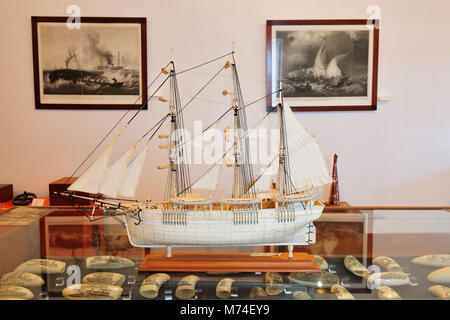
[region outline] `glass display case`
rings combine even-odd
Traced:
[[[170,277],[150,281],[156,291],[149,295],[142,290],[143,281],[156,272],[140,271],[140,264],[147,255],[164,249],[149,249],[132,247],[128,241],[126,230],[119,221],[110,217],[105,220],[101,211],[95,211],[90,222],[86,209],[38,208],[19,207],[0,212],[0,273],[3,277],[0,288],[10,284],[6,276],[9,272],[27,270],[19,267],[31,259],[50,259],[66,263],[62,271],[49,271],[38,275],[45,281],[28,287],[33,295],[25,297],[37,300],[57,300],[77,297],[64,289],[82,283],[112,281],[114,286],[122,288],[116,292],[102,290],[84,295],[94,299],[144,300],[151,296],[158,300],[178,300],[177,287],[185,282],[188,275],[197,276],[192,293],[188,298],[200,300],[219,299],[217,291],[219,282],[225,278],[231,278],[228,283],[222,283],[225,293],[219,295],[231,300],[248,299],[258,300],[329,299],[437,299],[448,299],[449,295],[450,263],[450,216],[448,208],[370,208],[360,207],[338,208],[326,208],[320,219],[314,223],[317,231],[315,244],[295,247],[294,252],[307,252],[315,257],[322,271],[310,273],[286,272],[269,275],[264,272],[164,272]],[[202,248],[174,248],[173,255],[181,251],[224,252],[248,252],[251,260],[251,253],[270,256],[286,251],[286,247],[206,247]],[[87,262],[87,258],[96,256],[111,256],[124,258],[123,265],[105,262],[104,267]],[[118,277],[115,281],[112,275],[90,280],[86,275],[100,272],[116,273]],[[416,259],[426,255],[442,255],[429,258]],[[380,278],[373,275],[391,271]],[[390,287],[394,292],[386,290],[385,286]]]

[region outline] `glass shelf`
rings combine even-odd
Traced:
[[[439,299],[427,289],[438,284],[427,280],[428,274],[439,268],[414,264],[410,260],[421,255],[438,254],[448,254],[450,250],[450,216],[448,208],[371,208],[364,207],[334,208],[327,208],[318,221],[314,222],[317,230],[316,244],[308,246],[296,246],[294,251],[323,256],[328,264],[328,272],[338,276],[340,285],[346,288],[357,300],[378,299],[378,290],[369,286],[366,280],[351,273],[344,265],[344,258],[348,255],[355,256],[369,271],[387,271],[372,262],[375,257],[386,256],[393,258],[409,276],[411,284],[391,287],[404,299]],[[31,289],[35,300],[54,300],[65,299],[61,293],[69,284],[78,282],[89,273],[105,271],[124,274],[123,292],[119,299],[128,300],[146,300],[139,292],[142,282],[153,272],[142,272],[137,269],[145,256],[152,251],[133,247],[129,244],[125,228],[112,218],[103,219],[100,211],[95,222],[88,221],[84,210],[67,209],[19,207],[0,214],[0,274],[11,272],[24,261],[35,258],[46,258],[66,262],[66,274],[41,274],[45,282],[41,287]],[[217,299],[215,293],[218,282],[225,277],[234,279],[229,300],[249,299],[250,290],[255,287],[265,288],[264,273],[244,272],[229,274],[211,274],[203,272],[167,272],[171,279],[162,285],[155,300],[176,300],[175,291],[180,280],[186,275],[195,274],[201,279],[197,283],[194,299],[201,300]],[[280,273],[284,283],[284,291],[277,295],[261,297],[255,299],[294,300],[292,292],[303,291],[313,299],[327,300],[336,298],[329,288],[291,283],[288,278],[289,273]],[[86,257],[100,255],[110,255],[124,257],[133,261],[136,266],[121,269],[107,270],[86,268]],[[180,251],[225,252],[275,252],[286,251],[286,247],[269,247],[174,248],[173,255]],[[164,249],[153,249],[158,252]]]

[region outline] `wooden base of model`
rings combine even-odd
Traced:
[[[157,271],[176,272],[180,271],[189,272],[210,272],[214,271],[227,272],[267,272],[271,271],[276,272],[320,272],[320,268],[312,256],[307,253],[303,253],[294,252],[290,258],[288,253],[271,254],[263,254],[253,255],[249,253],[210,253],[188,252],[178,252],[169,257],[163,252],[155,252],[148,255],[137,270],[142,271]]]

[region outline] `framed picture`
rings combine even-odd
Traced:
[[[78,29],[73,26],[66,17],[32,17],[32,31],[34,74],[35,109],[134,109],[147,108],[146,18],[115,18],[81,17]]]
[[[284,102],[291,107],[293,111],[332,111],[355,110],[376,110],[377,104],[377,82],[379,25],[378,20],[268,20],[266,24],[266,88],[268,96],[278,89],[281,83],[283,91]],[[267,100],[267,107],[269,111],[277,103],[278,94],[273,94]]]

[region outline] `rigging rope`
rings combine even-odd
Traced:
[[[229,112],[233,110],[233,107],[231,107],[225,111],[220,117],[205,128],[202,132],[186,141],[182,144],[182,145],[187,143],[195,139],[200,136],[204,133],[221,120]],[[272,95],[277,92],[279,91],[277,90],[269,94],[250,103],[242,107],[242,109],[243,109],[256,103]],[[270,112],[274,110],[272,108],[272,110]],[[265,118],[264,116],[263,120]]]
[[[144,139],[154,128],[158,126],[158,127],[152,135],[148,140],[149,142],[157,132],[162,125],[169,116],[171,114],[166,114],[163,118],[158,121],[155,125],[142,136],[141,139]]]
[[[71,175],[66,181],[65,184],[69,181],[84,164],[100,146],[114,130],[132,109],[128,109],[122,116],[113,126],[108,132],[101,140],[91,152],[82,162]],[[147,86],[146,91],[150,89],[150,88],[156,81],[160,76],[162,74],[161,70],[160,72],[151,83]],[[136,115],[138,113],[142,110],[143,106],[148,104],[149,100],[155,95],[153,94],[145,103],[133,117],[133,119]],[[142,98],[143,94],[143,92],[137,99],[133,105],[136,105],[138,101]],[[169,62],[166,66],[165,68],[171,63]],[[130,121],[126,124],[128,125],[131,121]],[[156,90],[155,93],[157,92]]]
[[[178,75],[186,72],[200,67],[205,65],[216,61],[220,59],[228,56],[234,54],[234,52],[235,51],[231,52],[216,58],[208,61],[204,63],[198,65],[184,70],[176,73],[176,75]]]
[[[166,82],[170,77],[169,75],[159,86],[155,91],[147,100],[141,107],[132,117],[127,123],[128,126],[134,119],[143,109],[144,106],[148,105],[149,102],[151,98],[153,98],[158,91]]]
[[[235,147],[231,146],[211,167],[204,173],[192,183],[189,187],[189,189],[193,185],[200,179],[215,166],[224,158],[225,158],[228,153]],[[271,109],[267,112],[265,116],[252,127],[243,134],[239,139],[244,138],[242,137],[247,136],[250,131],[256,127],[268,116],[278,107],[278,103],[276,106],[271,107]],[[272,161],[269,165],[278,157],[278,154]],[[183,190],[182,192],[178,193],[179,194],[187,190]],[[247,188],[249,189],[252,187],[250,186]],[[259,177],[254,181],[256,182]],[[273,94],[279,90],[276,90]]]
[[[181,109],[180,113],[184,111],[187,106],[205,89],[219,74],[225,67],[226,66],[222,66],[213,76],[213,77],[209,79],[203,87],[187,102]]]
[[[67,178],[66,183],[71,179],[93,154],[102,144],[110,135],[114,130],[122,121],[132,109],[128,109],[106,134],[89,154],[76,169],[71,175],[71,176]],[[186,72],[200,67],[213,62],[230,55],[235,52],[231,52],[226,54],[193,67],[192,67],[177,73],[181,74]],[[133,116],[127,123],[128,126],[134,119],[142,110],[144,106],[148,105],[150,100],[162,86],[162,84],[145,102],[141,107]],[[163,72],[161,70],[152,82],[147,86],[146,90],[148,91],[152,85],[156,82]],[[143,92],[137,99],[133,105],[136,105],[138,101],[143,97]],[[170,61],[163,69],[167,68],[172,63],[174,62]],[[169,77],[164,80],[163,84],[166,82]]]

